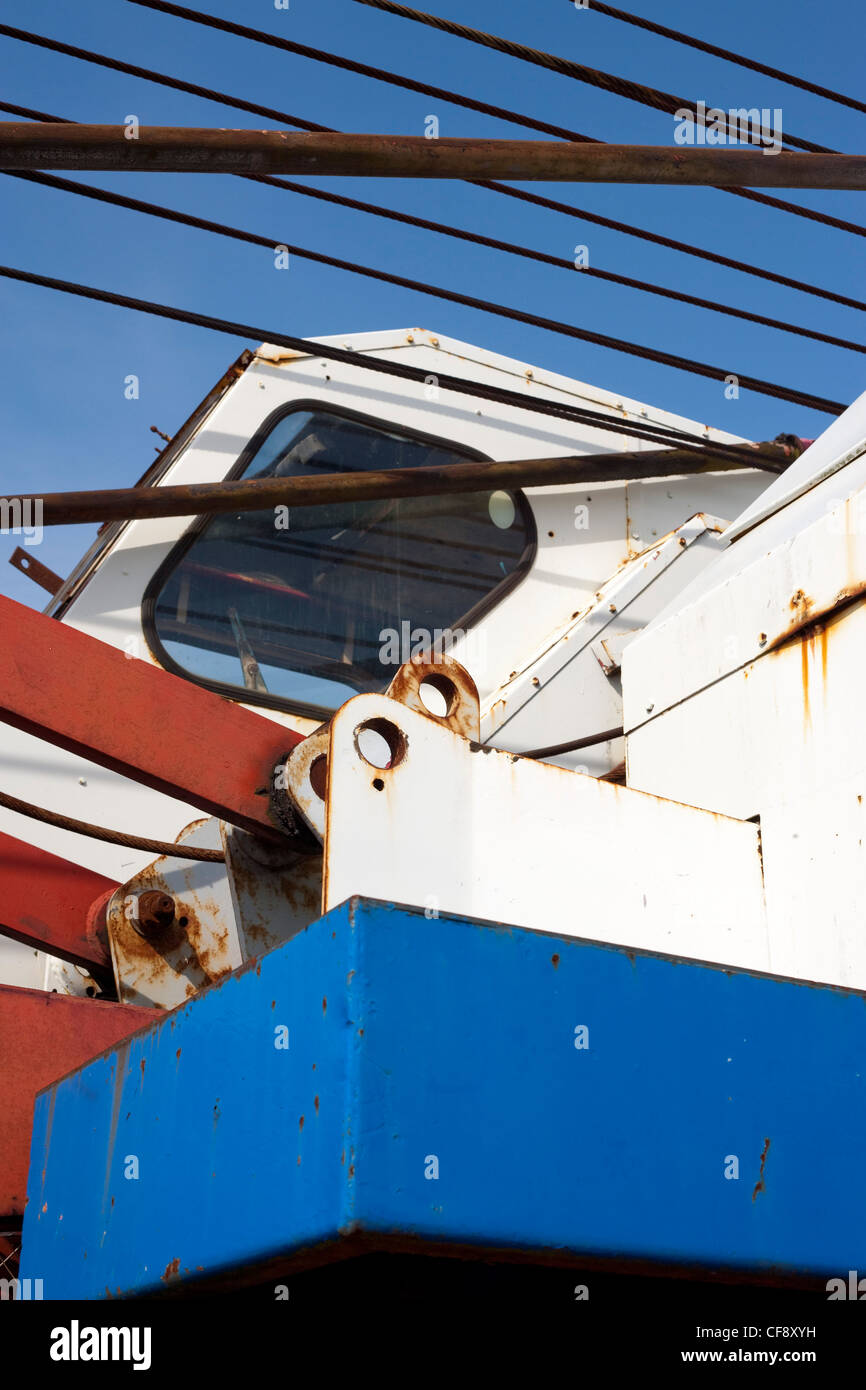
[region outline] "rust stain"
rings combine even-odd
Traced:
[[[445,726],[467,739],[478,740],[480,736],[479,694],[475,682],[469,673],[460,663],[438,651],[429,650],[413,657],[398,670],[386,692],[387,697],[398,701],[414,711]],[[436,714],[429,709],[421,693],[421,688],[425,684],[438,692],[445,702],[445,714]]]
[[[801,656],[801,674],[804,709],[804,727],[811,722],[810,668],[816,668],[820,659],[822,685],[826,694],[826,687],[828,672],[828,630],[823,622],[815,622],[800,634]]]
[[[327,1010],[327,1000],[324,996],[322,1002],[322,1007],[323,1015],[325,1015]]]
[[[774,653],[783,649],[796,639],[807,635],[806,629],[814,627],[821,622],[827,623],[839,616],[843,611],[857,603],[862,603],[866,597],[866,582],[860,581],[840,590],[832,601],[817,606],[811,597],[804,594],[797,604],[793,600],[802,592],[798,590],[791,600],[793,612],[791,626],[767,639],[762,633],[763,654]]]
[[[319,1113],[320,1103],[318,1094],[314,1098],[314,1107],[317,1114]]]
[[[304,1115],[301,1115],[299,1121],[299,1131],[302,1132],[303,1130],[305,1119]]]
[[[551,958],[554,969],[558,969],[560,961],[560,957],[558,953],[554,953]]]
[[[270,874],[263,880],[258,866],[238,852],[232,855],[232,870],[239,892],[246,899],[244,931],[249,955],[260,955],[280,945],[284,939],[284,932],[273,927],[275,893],[287,903],[292,917],[307,924],[320,915],[321,873],[311,872],[313,857],[318,865],[322,864],[319,856],[311,857],[311,867],[305,864],[302,869],[277,876]],[[256,915],[251,917],[251,908]]]
[[[490,719],[494,725],[498,724],[500,718],[505,712],[507,708],[507,700],[501,697],[499,700],[495,701],[490,710]]]
[[[178,1275],[180,1267],[180,1259],[176,1256],[166,1267],[165,1271],[161,1277],[161,1281],[166,1282]]]
[[[759,1193],[766,1191],[765,1182],[765,1166],[771,1142],[769,1138],[765,1138],[760,1161],[760,1172],[759,1179],[755,1186],[752,1197],[753,1204]]]
[[[228,959],[229,927],[214,931],[210,924],[219,920],[219,905],[216,900],[189,888],[180,895],[166,892],[169,885],[160,875],[166,859],[160,859],[135,879],[139,904],[171,898],[174,908],[174,917],[151,915],[142,931],[128,918],[122,905],[115,906],[109,917],[109,931],[126,985],[123,993],[128,999],[137,994],[147,998],[159,994],[161,984],[168,980],[182,979],[188,997],[195,995],[200,989],[225,977],[231,971]]]
[[[804,640],[801,644],[801,673],[804,713],[804,725],[809,725],[811,718],[810,710],[809,667],[809,644]]]

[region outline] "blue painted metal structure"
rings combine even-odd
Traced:
[[[861,994],[749,974],[572,939],[353,899],[280,948],[45,1091],[37,1100],[21,1275],[43,1278],[46,1298],[91,1298],[148,1290],[292,1256],[362,1230],[374,1241],[400,1234],[428,1242],[599,1257],[830,1276],[866,1266],[866,1000]]]

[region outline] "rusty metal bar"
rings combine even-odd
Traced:
[[[117,882],[0,831],[0,935],[7,936],[90,969],[111,970],[108,942],[92,910],[97,902],[116,890]]]
[[[766,152],[762,149],[586,144],[576,142],[470,139],[335,133],[59,123],[0,123],[0,168],[154,171],[197,173],[310,174],[337,176],[530,180],[616,183],[838,189],[866,189],[866,156],[832,153]]]
[[[707,445],[706,449],[667,449],[514,461],[474,462],[412,468],[324,474],[320,476],[221,481],[212,483],[44,494],[11,499],[11,506],[19,505],[23,516],[38,517],[43,526],[271,509],[279,505],[304,507],[329,503],[466,493],[490,489],[598,482],[619,479],[633,480],[753,467],[780,472],[796,458],[797,450],[785,444],[764,443],[752,446]]]
[[[0,720],[260,836],[275,838],[280,834],[267,814],[273,769],[300,740],[298,734],[142,660],[129,659],[122,651],[5,597],[0,597]]]
[[[52,595],[56,594],[65,581],[47,566],[34,557],[32,552],[21,547],[17,547],[10,558],[9,563]]]
[[[0,1217],[22,1216],[25,1206],[33,1107],[37,1092],[135,1032],[166,1016],[165,1011],[9,986],[0,984],[0,1116]]]

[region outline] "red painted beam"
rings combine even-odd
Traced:
[[[267,814],[274,766],[302,737],[224,698],[140,660],[131,659],[117,649],[5,597],[0,597],[0,720],[254,833],[274,838],[279,834]]]
[[[0,1217],[18,1217],[24,1213],[34,1099],[38,1091],[157,1019],[166,1017],[165,1011],[0,985],[0,1182]]]
[[[112,880],[8,835],[0,831],[0,933],[84,967],[111,970],[110,952],[106,934],[99,931],[96,915],[90,912],[94,904],[119,886]]]

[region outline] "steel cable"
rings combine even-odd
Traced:
[[[273,330],[179,308],[8,266],[0,266],[0,277],[34,285],[192,325],[285,347],[304,356],[336,361],[377,373],[399,377],[424,385],[429,384],[429,370],[375,357]],[[762,466],[752,447],[717,446],[705,438],[686,431],[634,421],[629,422],[583,408],[522,395],[518,392],[437,372],[434,377],[441,389],[493,401],[572,422],[595,425],[608,431],[671,444],[693,443],[703,454],[730,457],[739,451],[746,467]],[[841,403],[809,396],[802,403],[836,416],[847,408]]]
[[[290,180],[268,175],[240,175],[251,181],[285,189],[298,195],[323,201],[497,250],[576,273],[575,263],[567,259],[353,198],[300,184]],[[860,343],[666,287],[657,285],[596,267],[585,266],[580,269],[580,274],[765,326],[858,353],[866,353],[866,346]],[[184,214],[134,199],[108,193],[93,186],[34,171],[5,171],[7,176],[20,178],[150,214],[184,221]],[[208,224],[189,216],[188,224],[261,245],[273,245],[275,241],[215,223]],[[315,257],[316,253],[289,247],[300,257]],[[425,292],[448,294],[433,287],[425,287]],[[52,117],[60,124],[68,118]],[[0,109],[7,109],[7,104],[0,102]],[[485,304],[494,313],[497,307]],[[385,274],[370,270],[370,274]],[[26,109],[18,107],[19,114]]]
[[[95,839],[162,856],[211,862],[224,862],[225,857],[222,851],[199,848],[136,836],[98,826],[45,809],[0,791],[0,805],[4,808],[50,825]]]
[[[532,48],[387,0],[355,0],[355,2],[415,21],[549,69],[640,103],[673,114],[692,105],[688,99],[680,98]],[[866,236],[866,226],[831,216],[781,199],[773,198],[750,189],[725,187],[717,190],[859,236]],[[184,7],[166,4],[161,0],[128,0],[133,3],[194,19],[193,13],[184,11]],[[789,144],[814,153],[836,153],[833,149],[788,134],[785,138]],[[730,120],[725,116],[725,128],[730,131]]]
[[[416,22],[565,76],[672,115],[695,104],[691,100],[534,48],[530,46],[388,0],[353,0],[356,3]],[[812,153],[833,153],[828,147],[789,134],[784,137],[789,144]],[[145,5],[149,8],[168,9],[180,8],[159,3],[154,0],[131,0],[131,3]],[[730,133],[731,121],[725,114],[725,129]]]
[[[278,245],[300,258],[445,300],[577,340],[610,349],[707,378],[726,382],[733,374],[740,386],[758,393],[831,413],[840,413],[845,407],[839,403],[721,367],[546,317],[375,268],[283,241],[277,241],[206,219],[55,176],[29,171],[6,171],[7,175],[55,187],[102,202],[272,249]],[[866,349],[839,339],[837,343],[861,352]]]
[[[473,185],[573,216],[577,214],[586,221],[659,245],[833,302],[859,309],[866,309],[866,303],[724,255],[587,211],[578,207],[488,180],[472,180]],[[262,115],[309,131],[332,132],[333,128],[256,103],[115,59],[7,25],[0,25],[0,34],[53,51],[207,99],[228,106]],[[482,109],[498,118],[577,142],[604,143],[566,128],[550,125],[502,108],[490,106],[442,89],[416,84],[425,92],[473,109]],[[22,106],[5,102],[0,109],[40,121],[54,121],[62,119]],[[728,189],[774,206],[787,207],[783,201],[741,189]],[[385,78],[386,74],[346,60],[334,60],[352,70],[364,69],[368,75]],[[866,235],[866,228],[831,218],[833,224],[850,231]],[[327,62],[330,56],[314,52],[310,56]],[[400,85],[412,85],[412,79],[399,78]],[[813,214],[821,220],[827,220],[823,215]]]
[[[645,18],[627,12],[597,0],[591,0],[591,10],[664,37],[676,42],[757,72],[861,112],[866,112],[866,103],[857,99],[737,53],[717,46]]]

